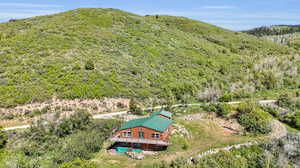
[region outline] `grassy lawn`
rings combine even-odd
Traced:
[[[169,162],[174,159],[181,157],[186,157],[198,154],[207,150],[214,148],[224,147],[224,146],[242,143],[248,141],[256,139],[250,137],[231,134],[227,132],[221,127],[215,124],[212,120],[198,121],[184,121],[179,119],[175,119],[174,124],[179,124],[185,127],[189,132],[188,136],[177,133],[172,135],[170,140],[172,144],[166,151],[160,152],[155,155],[147,155],[144,160],[135,160],[131,159],[124,155],[119,154],[113,155],[110,154],[104,149],[97,153],[92,160],[98,163],[105,168],[110,167],[145,167],[154,163],[165,161]]]

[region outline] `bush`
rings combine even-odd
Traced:
[[[143,115],[143,112],[141,108],[140,107],[139,108],[135,99],[131,99],[130,101],[129,108],[129,112],[135,115]]]
[[[94,70],[95,68],[94,62],[92,60],[88,60],[85,65],[85,69],[88,70]]]
[[[232,149],[229,151],[222,151],[215,154],[208,155],[199,159],[193,158],[192,162],[188,162],[186,158],[178,158],[174,160],[170,163],[163,162],[159,163],[152,164],[152,166],[148,165],[144,167],[151,168],[189,168],[251,168],[274,167],[278,167],[276,158],[274,158],[272,154],[266,155],[264,148],[257,145],[246,147],[242,147],[238,149]]]
[[[60,168],[97,168],[97,167],[96,163],[89,161],[82,160],[78,158],[73,161],[64,163],[63,164],[58,167]]]
[[[196,97],[199,101],[203,101],[207,102],[216,101],[220,98],[221,93],[219,89],[211,87],[207,87],[209,88],[206,88],[200,91],[199,90],[197,94],[196,92]]]
[[[282,96],[281,94],[277,100],[277,105],[281,107],[285,107],[289,108],[293,105],[293,101],[291,96],[288,94],[282,94]]]
[[[42,142],[46,140],[44,139],[47,138],[52,135],[54,136],[63,137],[73,133],[77,130],[83,130],[88,128],[92,123],[92,118],[91,114],[86,111],[82,110],[77,110],[76,112],[69,117],[66,118],[58,119],[59,121],[40,120],[38,121],[33,125],[31,127],[27,133],[28,138],[33,139],[33,140]]]
[[[232,93],[226,93],[221,97],[220,96],[219,101],[224,102],[228,102],[232,101],[234,96],[233,95]]]
[[[203,109],[208,112],[214,112],[220,117],[224,117],[228,115],[231,111],[231,106],[227,104],[224,104],[217,103],[213,104],[209,104],[208,106],[204,106]]]
[[[72,134],[74,131],[79,130],[83,130],[89,127],[92,123],[92,116],[89,112],[81,110],[77,111],[70,117],[68,118],[65,118],[52,130],[54,134],[60,137],[64,137],[65,135]]]
[[[40,164],[54,165],[60,164],[74,160],[75,158],[86,159],[90,159],[94,153],[100,150],[104,141],[108,138],[112,131],[120,127],[120,122],[116,120],[91,120],[90,114],[84,111],[78,111],[69,117],[61,119],[57,122],[46,122],[43,120],[39,121],[38,124],[30,128],[28,132],[27,131],[23,137],[21,133],[18,137],[20,139],[12,150],[16,152],[19,151],[22,157],[18,158],[12,156],[11,160],[16,160],[17,165],[21,166],[17,163],[23,163],[23,159],[26,158],[26,162],[34,163],[40,165]],[[36,166],[40,168],[44,166]]]
[[[240,107],[240,109],[244,109],[242,111],[242,113],[239,113],[237,119],[239,123],[243,126],[244,126],[245,130],[256,135],[257,134],[266,134],[272,131],[271,130],[271,129],[269,117],[268,113],[259,108],[251,109],[249,112],[249,109],[244,107]]]
[[[0,149],[4,148],[4,147],[7,142],[8,137],[7,136],[5,132],[1,130],[3,129],[2,128],[0,125]]]
[[[251,94],[244,90],[237,90],[234,92],[226,93],[221,97],[220,97],[219,101],[225,102],[229,102],[235,100],[233,99],[249,98],[251,97]]]
[[[247,147],[243,147],[239,149],[234,149],[228,152],[226,151],[219,152],[219,153],[207,156],[201,159],[197,162],[197,165],[199,165],[199,168],[216,167],[225,167],[236,168],[247,167],[252,168],[265,167],[265,162],[271,158],[267,158],[264,154],[264,149],[258,146],[254,145],[254,146]]]
[[[267,112],[273,116],[277,118],[279,117],[279,112],[277,108],[273,107],[265,106],[261,106],[262,109]]]
[[[252,102],[247,102],[249,103],[241,103],[237,108],[237,110],[239,114],[248,113],[254,110],[257,106],[257,104]]]
[[[300,110],[296,111],[294,119],[294,127],[300,129]]]
[[[103,141],[105,140],[105,136],[103,136],[103,133],[98,131],[91,131],[85,132],[87,131],[82,131],[75,134],[69,136],[63,141],[58,145],[58,149],[55,155],[55,162],[59,164],[65,162],[71,161],[75,159],[76,158],[87,159],[91,159],[92,154],[100,150],[102,146]]]
[[[263,73],[262,78],[262,80],[261,78],[263,86],[267,89],[274,89],[278,87],[278,79],[273,73],[269,72],[267,73]]]
[[[231,111],[231,106],[227,104],[220,104],[218,107],[217,114],[218,116],[223,117],[227,116]]]

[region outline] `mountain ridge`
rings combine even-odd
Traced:
[[[181,101],[188,98],[197,97],[197,92],[205,92],[211,88],[217,91],[218,98],[226,93],[237,92],[237,97],[246,97],[248,92],[287,88],[285,81],[293,83],[292,88],[297,88],[299,84],[295,79],[294,69],[299,66],[292,61],[299,58],[295,50],[246,34],[227,30],[202,22],[182,17],[156,15],[152,16],[141,16],[115,9],[82,8],[57,14],[18,20],[10,22],[0,23],[0,80],[0,107],[9,107],[37,101],[45,101],[54,96],[67,99],[82,98],[125,97],[134,97],[142,99],[154,98],[170,99],[170,101]],[[274,58],[272,65],[266,66],[267,59]],[[292,66],[289,67],[282,66],[282,61]],[[289,76],[282,76],[285,72]]]
[[[276,42],[274,43],[282,44],[286,45],[297,50],[299,50],[300,48],[300,25],[273,25],[275,26],[263,27],[255,28],[244,32],[249,34],[254,35],[258,37],[262,37],[269,40]]]

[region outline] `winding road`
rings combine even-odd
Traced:
[[[109,119],[115,116],[127,115],[128,111],[119,111],[121,112],[117,112],[102,114],[98,114],[93,116],[94,119]],[[19,125],[21,126],[16,126],[3,128],[3,131],[9,131],[19,129],[25,129],[30,127],[30,125]],[[267,105],[276,103],[277,100],[262,100],[257,102],[262,105]],[[177,104],[170,106],[172,107],[189,106],[200,106],[204,104],[202,103],[197,103],[193,104]],[[165,107],[167,106],[158,106],[154,107],[150,107],[144,108],[141,110],[147,110],[160,109]],[[227,102],[227,104],[238,104],[243,103],[239,101],[235,101],[237,102]]]

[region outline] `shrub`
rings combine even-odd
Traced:
[[[267,89],[274,89],[278,87],[278,79],[274,74],[269,72],[270,73],[263,73],[262,82],[263,86]]]
[[[279,112],[277,108],[273,107],[265,106],[261,106],[262,109],[270,114],[275,117],[279,117]]]
[[[280,120],[285,123],[295,128],[295,122],[294,124],[295,118],[295,113],[293,112],[290,112],[286,113],[282,116],[281,116]]]
[[[231,111],[231,106],[227,104],[215,103],[214,104],[210,104],[206,106],[203,107],[204,110],[208,112],[214,112],[220,117],[224,117],[228,115]]]
[[[2,128],[0,125],[0,149],[3,148],[4,148],[4,147],[7,142],[8,137],[7,136],[5,132],[1,130],[3,129]]]
[[[216,154],[210,155],[203,158],[198,161],[197,164],[200,168],[213,167],[225,167],[236,168],[247,167],[252,168],[257,167],[266,167],[264,166],[265,162],[270,158],[265,157],[264,152],[264,150],[260,147],[255,145],[253,146],[247,147],[243,147],[239,149],[234,149],[228,152],[227,151],[223,151]]]
[[[225,93],[222,97],[220,97],[219,101],[226,102],[233,101],[235,99],[247,98],[251,97],[251,94],[244,90],[237,90],[237,91],[229,93]]]
[[[97,167],[96,163],[89,161],[82,160],[78,158],[70,162],[63,163],[63,164],[58,167],[60,168],[97,168]]]
[[[60,164],[61,163],[71,161],[75,159],[76,158],[87,159],[91,159],[92,154],[100,150],[103,142],[105,138],[102,132],[96,131],[82,131],[75,134],[69,136],[63,141],[58,145],[58,149],[55,155],[55,162]]]
[[[69,117],[67,117],[63,118],[58,121],[41,120],[37,121],[34,125],[33,124],[27,133],[27,136],[34,140],[43,142],[48,136],[48,135],[52,135],[60,137],[64,137],[65,136],[73,133],[77,130],[83,130],[88,128],[92,123],[92,118],[91,114],[86,111],[82,110],[77,110],[76,112]]]
[[[220,97],[219,101],[226,102],[232,101],[233,99],[233,94],[231,93],[226,93],[221,97]]]
[[[259,108],[255,108],[250,111],[244,111],[243,113],[239,113],[237,119],[239,123],[243,126],[244,126],[245,130],[251,133],[256,134],[266,134],[272,131],[271,130],[271,129],[269,117],[268,113],[264,112],[263,110]]]
[[[81,70],[81,66],[79,64],[75,64],[72,68],[73,71],[77,71]],[[86,66],[85,67],[86,69]]]
[[[129,112],[135,115],[143,115],[143,112],[141,108],[140,107],[139,108],[135,99],[131,99],[130,101],[129,108]]]
[[[92,117],[90,113],[86,111],[80,110],[71,115],[71,117],[62,119],[59,124],[58,124],[51,130],[50,131],[57,136],[62,137],[66,136],[64,135],[72,134],[74,131],[79,130],[83,130],[89,127],[92,122]]]
[[[227,116],[231,111],[231,106],[227,104],[219,104],[217,112],[217,115],[223,117]]]
[[[94,70],[95,68],[94,62],[92,60],[88,60],[85,65],[85,69],[88,70]]]
[[[23,158],[27,158],[25,162],[40,163],[43,159],[47,164],[54,165],[61,164],[65,162],[70,162],[76,158],[85,159],[90,159],[95,152],[99,151],[102,147],[103,142],[107,139],[113,130],[120,127],[120,122],[116,120],[90,120],[89,115],[84,112],[78,112],[74,114],[67,118],[62,119],[63,121],[55,125],[51,122],[46,124],[38,124],[41,126],[34,126],[23,136],[18,137],[23,139],[18,142],[14,151],[19,151]],[[58,127],[63,130],[68,130],[66,131],[53,131],[58,129]],[[23,162],[21,158],[21,162],[16,162],[18,166]],[[12,160],[17,159],[16,157],[12,156]],[[44,123],[43,119],[38,123]],[[36,167],[42,167],[41,165]],[[60,124],[64,123],[63,126]]]
[[[37,160],[32,159],[29,157],[22,155],[24,154],[18,153],[14,153],[13,155],[9,155],[9,156],[5,158],[4,165],[4,167],[2,168],[9,168],[7,167],[16,168],[38,168],[42,166],[37,162]]]
[[[108,120],[102,121],[94,122],[87,131],[97,130],[101,132],[102,132],[104,137],[109,137],[112,132],[117,129],[121,127],[121,122],[117,120],[111,119],[112,120]]]
[[[294,123],[294,127],[300,129],[300,110],[299,110],[295,112]]]
[[[292,106],[293,105],[293,101],[291,96],[288,94],[282,94],[282,96],[281,94],[277,100],[277,105],[281,107],[286,107],[288,108]]]
[[[155,168],[197,168],[234,168],[251,168],[274,167],[278,167],[276,162],[276,158],[273,158],[273,154],[266,155],[264,150],[265,149],[257,145],[246,147],[242,147],[238,149],[232,149],[229,151],[221,151],[215,154],[208,155],[199,159],[193,158],[192,162],[188,162],[186,158],[178,158],[174,160],[170,163],[163,162],[159,163],[155,163],[152,166],[148,165],[144,167]]]
[[[202,90],[197,92],[196,97],[199,101],[203,101],[207,102],[216,101],[220,98],[221,93],[219,89],[211,87],[207,87],[209,88],[206,88]]]
[[[45,114],[51,109],[49,108],[51,107],[47,106],[41,109],[36,109],[32,111],[27,113],[26,116],[31,117],[31,118],[39,115]]]
[[[17,117],[16,115],[10,113],[8,114],[4,114],[0,116],[0,119],[7,120],[11,120]]]
[[[254,110],[257,106],[257,104],[252,102],[247,102],[249,103],[241,103],[237,108],[237,110],[239,114],[248,113]]]

